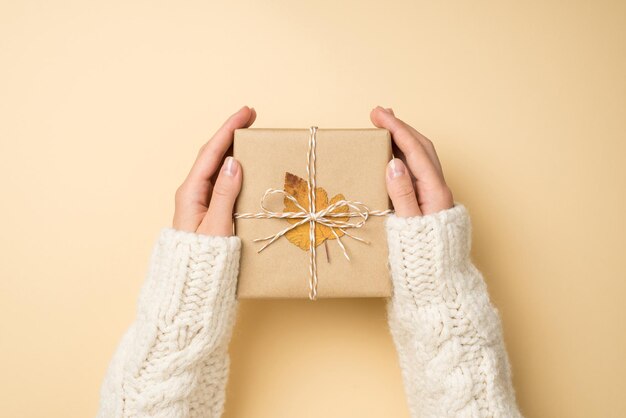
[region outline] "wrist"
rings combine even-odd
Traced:
[[[390,245],[393,243],[400,244],[405,252],[413,253],[417,250],[430,251],[431,255],[448,256],[457,259],[468,257],[471,249],[471,222],[468,209],[462,203],[454,201],[452,206],[432,213],[407,217],[403,217],[392,214],[385,219],[385,226],[388,236]],[[419,248],[406,248],[411,246]],[[443,249],[447,252],[442,253]]]
[[[400,292],[405,292],[414,299],[420,296],[424,296],[425,301],[429,299],[450,272],[467,268],[470,261],[471,237],[471,224],[469,214],[465,206],[456,201],[453,207],[426,215],[421,215],[409,217],[400,217],[393,214],[388,217],[385,222],[389,252],[389,261],[395,293]]]

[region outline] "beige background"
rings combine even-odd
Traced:
[[[301,2],[23,1],[0,2],[0,252],[0,415],[8,417],[86,417],[95,415],[100,383],[116,344],[133,317],[136,299],[159,228],[170,224],[175,191],[203,143],[227,115],[245,103],[257,107],[259,127],[369,127],[368,111],[377,104],[390,106],[435,142],[456,199],[468,205],[473,219],[474,260],[485,276],[494,304],[500,309],[521,410],[529,417],[620,417],[626,415],[625,308],[626,116],[626,8],[622,1],[578,2],[423,2],[335,1]],[[382,300],[341,300],[310,302],[305,301],[248,301],[242,304],[234,337],[226,417],[407,417],[407,410]]]

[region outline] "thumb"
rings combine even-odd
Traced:
[[[212,194],[207,212],[203,220],[198,228],[197,233],[208,235],[223,236],[229,236],[233,235],[233,210],[236,199],[241,189],[242,179],[242,171],[239,162],[231,156],[226,158],[217,178]]]
[[[389,196],[392,201],[396,215],[402,217],[410,217],[422,214],[420,210],[411,177],[404,163],[399,158],[394,158],[388,163],[387,168],[386,183]]]

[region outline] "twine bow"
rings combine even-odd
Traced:
[[[301,220],[270,236],[254,239],[253,242],[269,241],[256,252],[260,252],[290,231],[308,222],[310,226],[309,231],[310,250],[309,255],[309,270],[310,274],[309,283],[309,299],[315,300],[317,296],[317,286],[318,282],[316,256],[316,223],[329,227],[341,248],[346,259],[350,261],[347,251],[335,229],[341,230],[345,235],[369,245],[369,242],[348,233],[345,229],[354,228],[360,228],[364,226],[370,216],[384,216],[392,212],[392,210],[370,210],[368,206],[360,202],[342,199],[321,210],[316,211],[316,198],[315,194],[316,186],[316,139],[317,127],[313,126],[310,130],[307,155],[307,183],[309,208],[303,207],[292,194],[280,189],[271,188],[266,190],[260,201],[261,212],[255,213],[235,213],[234,218],[261,219],[299,219]],[[276,212],[269,209],[265,206],[265,199],[274,194],[281,194],[295,204],[300,212]],[[346,205],[349,211],[333,213],[336,209]],[[333,218],[348,218],[347,221]],[[352,218],[361,218],[352,222]]]

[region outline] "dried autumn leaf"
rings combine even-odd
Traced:
[[[293,174],[286,172],[285,176],[284,191],[293,196],[300,205],[304,208],[309,209],[308,188],[307,182],[303,179]],[[310,223],[305,223],[287,232],[285,236],[290,242],[306,251],[310,249]],[[344,236],[344,232],[338,228],[333,228],[317,223],[315,225],[315,246],[318,246],[328,239],[336,239],[335,232],[338,237]],[[316,211],[320,211],[337,202],[346,198],[341,194],[337,194],[329,202],[327,192],[321,187],[315,187],[315,201]],[[285,212],[300,212],[301,210],[289,198],[284,197]],[[330,212],[333,213],[346,213],[349,209],[347,205],[342,205]],[[333,217],[332,219],[336,220],[347,221],[349,217]],[[302,220],[300,219],[287,219],[288,222],[294,224]]]

